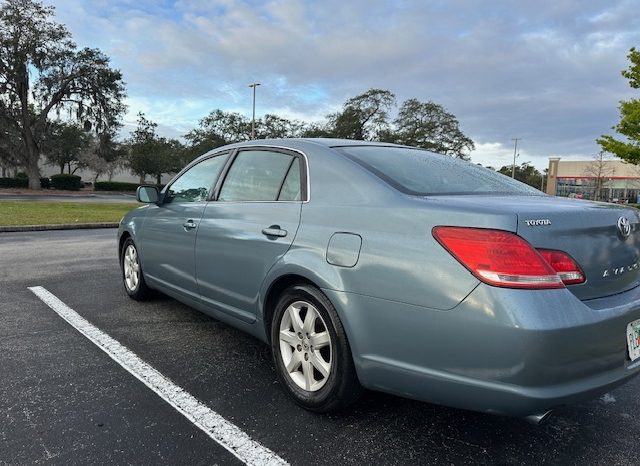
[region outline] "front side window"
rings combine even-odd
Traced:
[[[283,187],[283,182],[287,185],[285,196],[296,196],[290,192],[294,189],[295,180],[285,182],[295,157],[284,153],[261,150],[246,150],[238,154],[227,174],[221,189],[218,200],[223,201],[277,201]],[[300,189],[299,174],[298,168],[298,189]]]
[[[165,203],[171,202],[175,203],[180,202],[201,202],[206,201],[210,190],[226,161],[228,154],[224,154],[206,159],[193,166],[172,183],[167,190],[165,196]]]

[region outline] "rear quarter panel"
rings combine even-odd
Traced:
[[[323,288],[354,293],[441,310],[451,309],[463,300],[478,284],[478,280],[474,277],[434,240],[431,229],[437,225],[455,225],[487,227],[515,231],[518,217],[513,214],[503,214],[490,209],[473,212],[453,206],[444,198],[423,199],[402,194],[356,164],[329,149],[323,153],[309,154],[311,199],[302,206],[301,223],[293,245],[285,257],[272,270],[268,281],[272,282],[276,277],[296,270]],[[333,265],[327,261],[327,247],[332,236],[337,233],[351,233],[361,236],[362,243],[358,262],[352,267]]]

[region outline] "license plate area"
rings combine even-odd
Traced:
[[[632,362],[640,357],[640,319],[628,323],[627,328],[627,337],[628,353]]]

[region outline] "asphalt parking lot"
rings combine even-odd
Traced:
[[[131,352],[279,458],[294,465],[403,464],[636,464],[640,453],[640,378],[592,402],[559,409],[542,425],[536,427],[521,420],[452,409],[371,392],[350,409],[334,415],[316,415],[298,408],[280,389],[267,345],[164,296],[147,303],[131,302],[122,289],[116,256],[115,229],[0,234],[0,464],[243,464],[240,459],[215,441],[58,315],[28,288],[43,287],[98,329],[128,348]]]

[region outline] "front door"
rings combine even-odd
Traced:
[[[228,156],[224,154],[205,159],[189,168],[168,187],[159,205],[149,205],[141,234],[140,249],[145,275],[152,283],[156,283],[162,289],[174,292],[197,301],[198,297],[195,275],[194,248],[201,218],[212,188]]]

